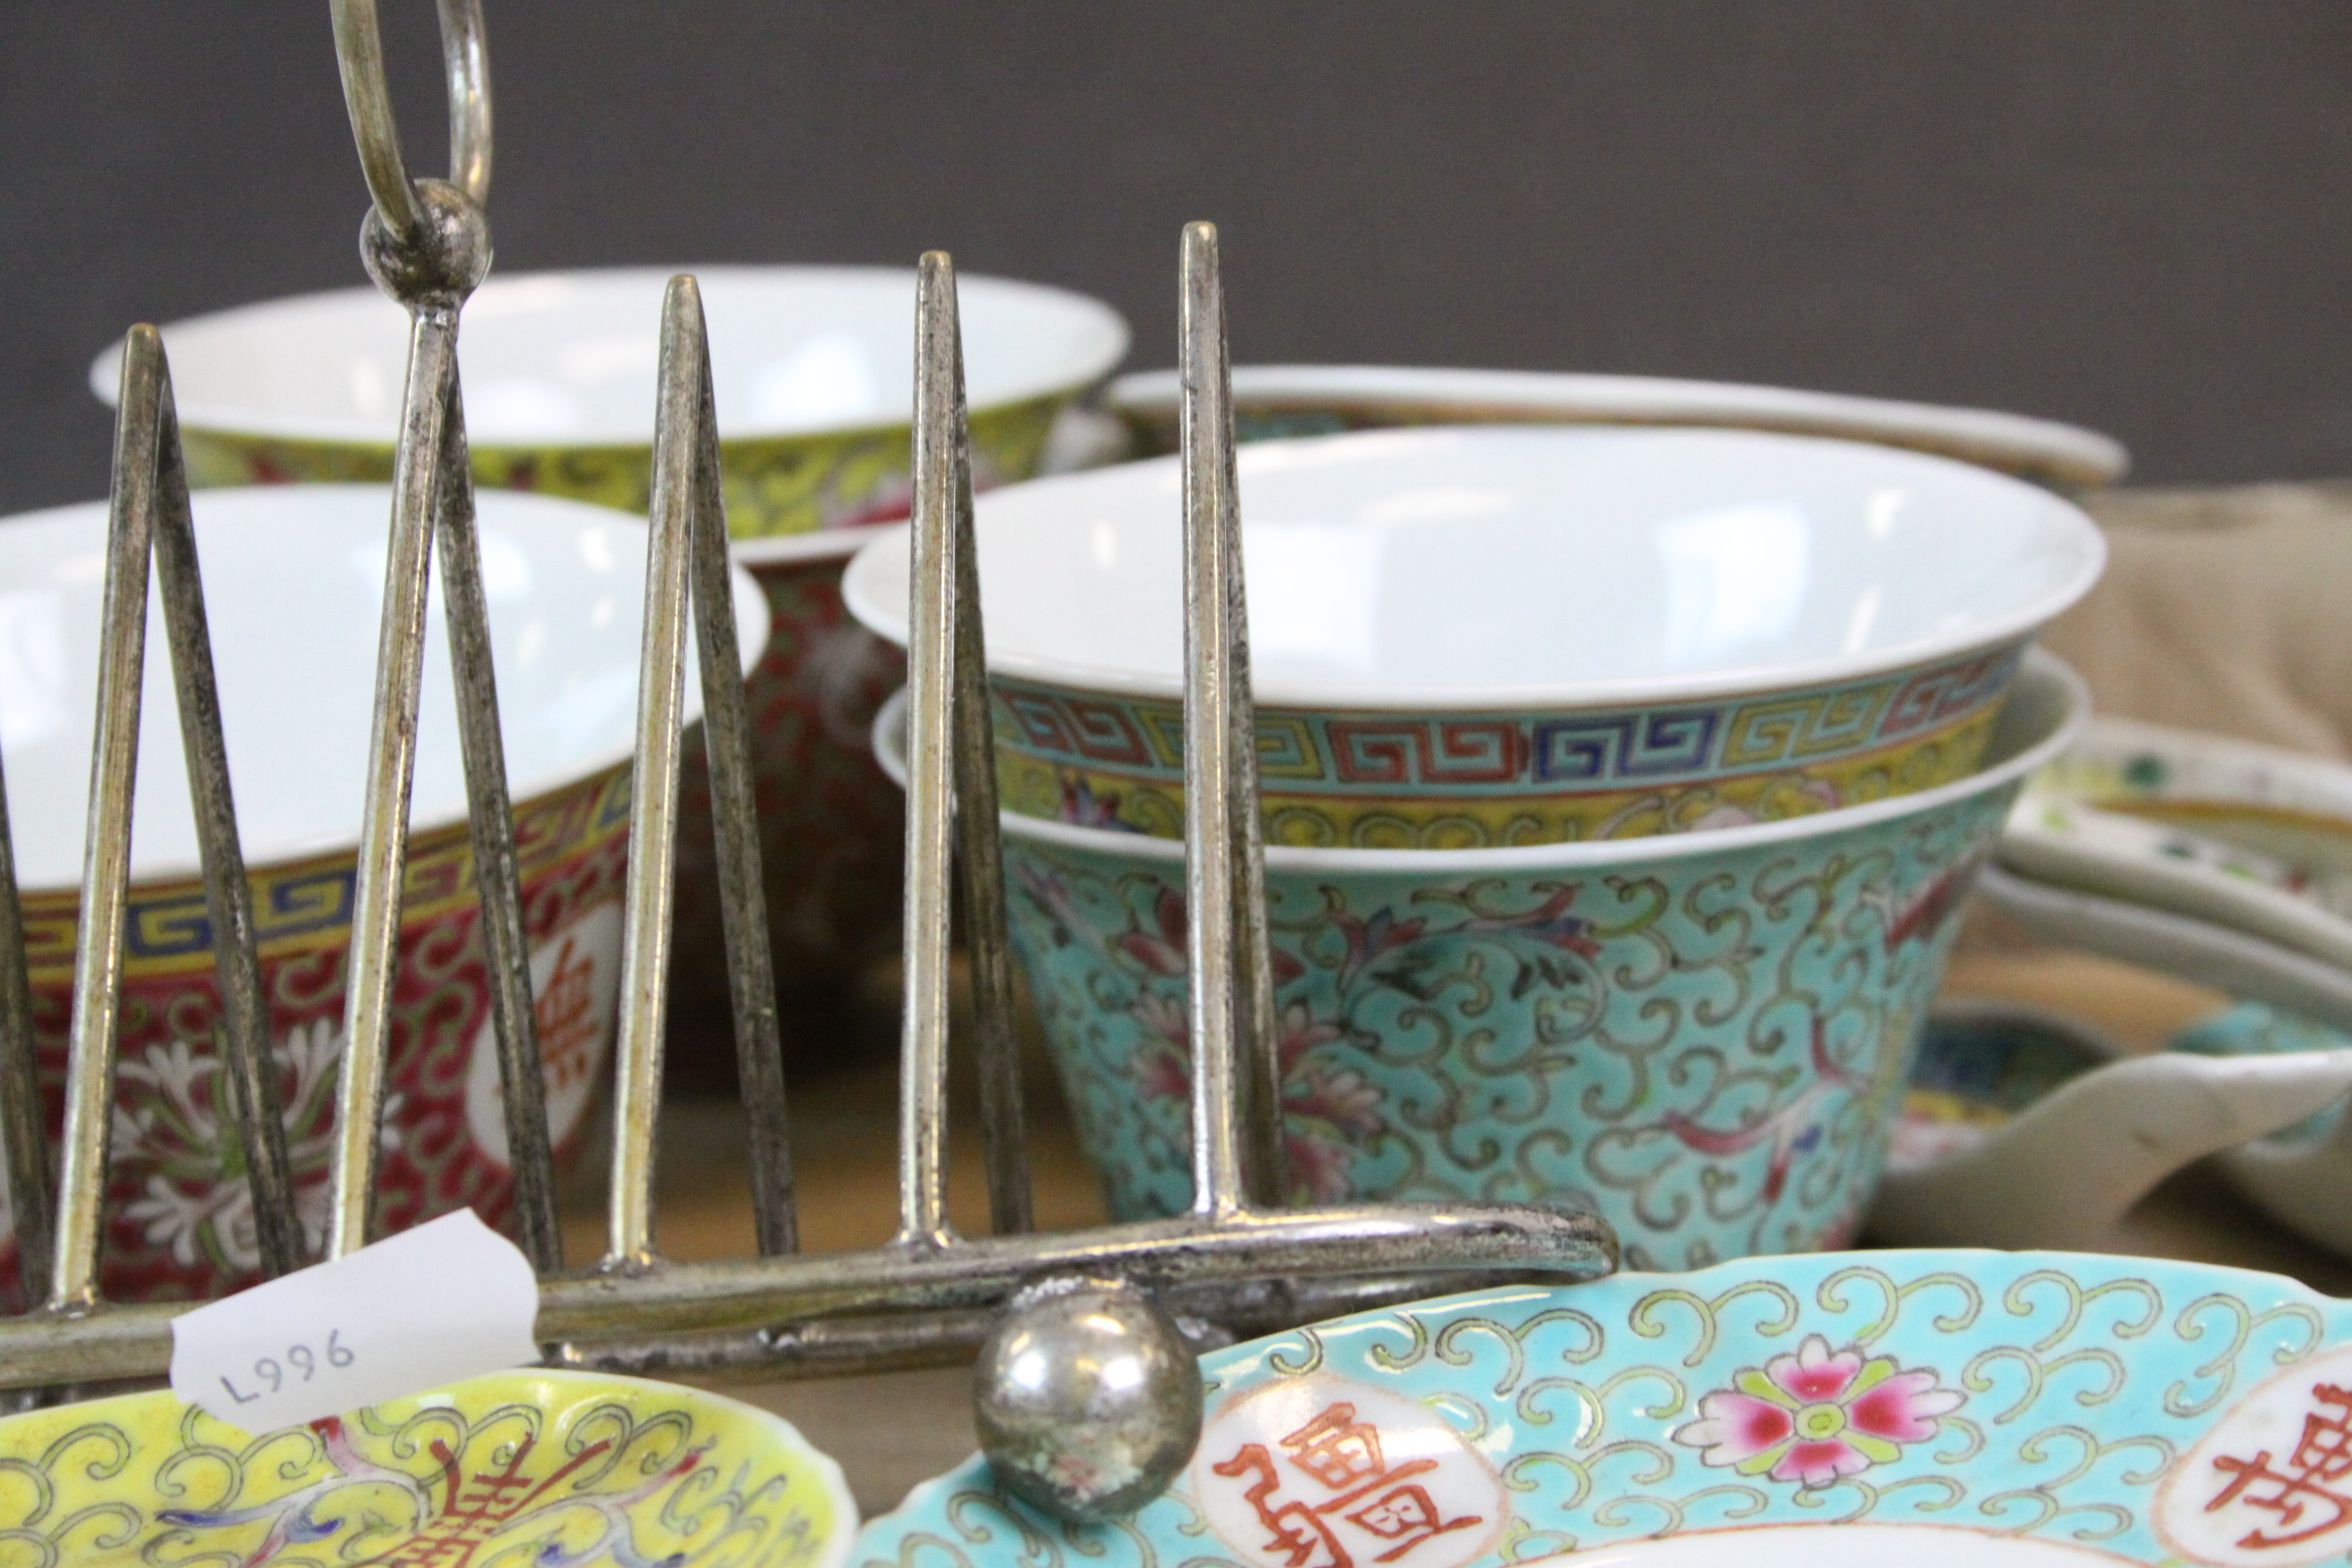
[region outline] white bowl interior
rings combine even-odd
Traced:
[[[2099,532],[2079,509],[2032,486],[1942,459],[1844,442],[1738,432],[1504,428],[1402,430],[1248,445],[1238,455],[1253,671],[1260,701],[1284,706],[1415,707],[1654,698],[1839,678],[1902,665],[2031,631],[2087,589],[2105,559]],[[990,670],[1099,689],[1169,695],[1182,689],[1180,466],[1171,458],[1007,488],[979,498],[978,536]],[[871,628],[904,642],[909,535],[900,527],[865,547],[846,575],[850,606]]]
[[[348,848],[358,841],[370,733],[390,498],[384,486],[336,486],[210,491],[195,497],[196,531],[231,778],[246,860],[257,866]],[[483,493],[476,502],[509,783],[517,801],[534,797],[623,761],[633,751],[647,530],[642,522],[599,508],[522,494]],[[19,881],[28,890],[76,888],[81,878],[106,560],[106,507],[91,503],[0,521],[0,740]],[[134,879],[194,876],[199,866],[158,582],[151,577],[132,850]],[[411,825],[419,832],[465,818],[465,788],[436,559],[419,721]],[[769,617],[756,584],[739,567],[733,574],[741,660],[747,669],[764,645]],[[689,644],[687,703],[700,712]]]
[[[699,270],[722,436],[782,435],[909,423],[913,388],[914,273],[899,269],[711,267]],[[613,269],[491,278],[468,302],[460,350],[469,433],[475,446],[566,444],[646,446],[651,438],[665,269]],[[354,289],[268,302],[182,321],[163,328],[183,424],[190,428],[387,444],[395,434],[407,352],[406,313],[377,290]],[[1127,327],[1111,308],[1083,295],[1032,284],[968,275],[958,287],[970,402],[979,410],[1081,387],[1106,375],[1126,352]],[[92,387],[108,402],[115,398],[120,352],[110,349],[92,365]]]

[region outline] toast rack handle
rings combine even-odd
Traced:
[[[331,0],[333,28],[341,80],[355,140],[377,219],[393,239],[406,240],[418,235],[428,217],[402,155],[385,71],[376,0]],[[478,208],[486,205],[491,173],[492,133],[486,40],[480,0],[438,0],[439,21],[449,98],[450,170],[447,182]]]

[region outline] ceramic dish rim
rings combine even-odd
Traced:
[[[1819,423],[1822,435],[1836,435],[1866,426],[1896,435],[2004,457],[2087,489],[2111,486],[2130,472],[2129,451],[2119,440],[2085,426],[2007,411],[1746,383],[1639,375],[1367,364],[1275,363],[1234,367],[1231,373],[1234,402],[1336,400],[1377,405],[1425,407],[1453,403],[1501,414],[1590,416],[1596,423],[1670,417],[1695,422],[1774,417]],[[1176,370],[1143,370],[1114,377],[1105,391],[1105,406],[1123,416],[1164,415],[1176,406],[1180,379]]]
[[[1947,458],[1832,438],[1737,430],[1664,430],[1629,427],[1430,426],[1248,443],[1237,454],[1245,474],[1253,461],[1278,464],[1286,454],[1310,447],[1327,456],[1358,444],[1376,455],[1429,446],[1452,447],[1528,438],[1569,447],[1604,438],[1655,446],[1696,441],[1815,451],[1919,467],[1941,480],[2010,491],[2011,497],[2041,511],[2077,556],[2068,575],[2026,602],[1961,628],[1917,636],[1859,654],[1821,656],[1764,670],[1723,670],[1374,694],[1356,690],[1318,690],[1315,683],[1256,679],[1260,712],[1376,712],[1386,714],[1574,712],[1729,699],[1839,685],[1918,669],[2027,638],[2082,599],[2104,575],[2108,552],[2102,531],[2080,506],[2024,481]],[[1182,698],[1183,674],[1076,661],[989,646],[985,674],[1093,696],[1165,701]],[[908,638],[906,605],[877,581],[887,573],[911,578],[911,523],[878,524],[844,571],[843,600],[850,614],[876,636],[903,649]],[[993,509],[1061,487],[1103,484],[1117,474],[1140,480],[1178,470],[1181,456],[1165,457],[1045,477],[989,492],[976,500],[976,530],[984,542]]]
[[[518,773],[509,762],[508,781],[510,806],[543,799],[602,777],[630,763],[637,753],[635,720],[613,746],[584,753],[582,762],[555,775]],[[569,498],[534,492],[485,491],[477,496],[477,509],[501,510],[516,501],[525,510],[553,509],[581,514],[572,524],[597,523],[627,531],[642,545],[651,525],[631,514]],[[771,611],[755,577],[739,563],[729,563],[735,590],[739,664],[747,676],[764,655],[771,629]],[[240,823],[248,875],[324,860],[348,859],[359,853],[360,828],[329,842],[279,849],[253,848],[262,838]],[[290,486],[252,485],[201,491],[195,509],[201,518],[218,502],[253,496],[284,498],[331,492],[370,494],[381,498],[389,514],[391,485],[357,483]],[[17,523],[41,522],[57,524],[81,515],[100,525],[92,540],[100,545],[110,502],[88,501],[0,516],[0,532]],[[193,882],[203,875],[199,861],[193,857],[133,865],[128,885],[135,889]],[[450,810],[411,817],[410,842],[466,825],[470,815],[462,792]],[[72,883],[26,881],[19,888],[20,896],[80,894],[79,875]],[[699,720],[703,701],[698,687],[690,683],[681,692],[681,729]],[[167,756],[141,759],[145,766],[174,766],[179,762],[175,750]],[[162,627],[150,624],[150,641],[161,635]],[[685,665],[695,667],[690,648]]]
[[[1338,875],[1488,873],[1549,869],[1572,870],[1675,860],[1703,854],[1723,855],[1896,821],[2022,782],[2073,744],[2090,715],[2090,691],[2080,675],[2054,654],[2034,648],[2011,689],[2013,696],[2028,680],[2047,686],[2057,710],[2047,731],[2005,759],[1936,788],[1782,820],[1707,831],[1493,848],[1455,849],[1329,848],[1267,844],[1264,859],[1269,872],[1324,872]],[[1016,837],[1109,858],[1181,863],[1186,847],[1182,839],[1082,827],[1001,811],[1002,828]],[[905,751],[899,740],[910,695],[903,687],[886,700],[872,723],[873,752],[880,767],[903,791],[906,779]]]
[[[2309,956],[2270,939],[2152,905],[2035,878],[2004,863],[1997,851],[1978,876],[1977,893],[2007,916],[2041,931],[2060,918],[2070,921],[2068,946],[2141,968],[2170,973],[2239,1001],[2256,1001],[2330,1027],[2337,1016],[2352,1031],[2352,980],[2339,965]]]
[[[982,273],[960,274],[957,287],[968,308],[975,294],[1023,294],[1091,319],[1100,339],[1058,371],[1017,379],[970,403],[975,418],[1046,397],[1077,394],[1104,381],[1127,355],[1133,334],[1124,316],[1103,299],[1057,285]],[[578,280],[627,286],[643,281],[654,296],[669,278],[687,273],[704,282],[762,284],[902,279],[907,286],[908,318],[912,322],[916,269],[883,265],[729,263],[708,265],[579,267],[493,273],[483,288]],[[182,429],[234,439],[294,441],[390,451],[397,429],[345,416],[278,414],[175,393],[175,410]],[[279,310],[335,302],[389,301],[370,285],[277,296],[177,318],[158,327],[167,348],[175,334],[197,329],[232,333]],[[912,403],[904,418],[748,423],[718,411],[722,444],[841,436],[912,428]],[[503,434],[471,443],[475,453],[548,450],[651,451],[653,409],[648,402],[641,436],[573,438]],[[92,392],[109,409],[119,402],[120,338],[94,355],[87,375]]]
[[[2225,734],[2119,716],[2100,716],[2087,726],[2078,744],[2113,744],[2134,745],[2175,755],[2190,754],[2226,765],[2261,766],[2284,778],[2317,786],[2316,792],[2344,796],[2343,814],[2352,817],[2352,765],[2333,758]],[[2251,810],[2276,803],[2235,795],[2225,797],[2203,794],[2155,797],[2167,801],[2214,801]]]
[[[718,1407],[761,1428],[787,1452],[807,1461],[843,1524],[813,1568],[842,1568],[866,1524],[839,1461],[816,1445],[786,1416],[735,1397],[691,1385],[632,1375],[575,1368],[516,1366],[432,1386],[360,1407],[369,1408],[450,1393],[471,1383],[494,1378],[534,1378],[581,1386],[582,1392],[615,1386],[653,1391]],[[72,1407],[84,1411],[149,1402],[167,1402],[183,1410],[195,1409],[167,1386],[110,1395]],[[35,1420],[54,1414],[54,1408],[25,1410],[0,1419],[0,1435],[16,1421]]]
[[[1769,1278],[1776,1266],[1823,1264],[1833,1278],[1839,1268],[1912,1265],[1918,1272],[1972,1275],[1969,1265],[1990,1258],[2076,1279],[2078,1265],[2185,1271],[2242,1301],[2256,1283],[2319,1309],[2352,1309],[2352,1297],[2338,1297],[2286,1272],[2202,1259],[2068,1249],[1914,1246],[1879,1248],[1842,1248],[1806,1253],[1729,1258],[1689,1271],[1622,1269],[1593,1280],[1574,1284],[1497,1281],[1410,1302],[1362,1308],[1202,1351],[1202,1361],[1252,1352],[1262,1364],[1267,1348],[1305,1332],[1323,1333],[1401,1313],[1448,1313],[1516,1294],[1544,1295],[1615,1288],[1619,1283],[1656,1288],[1668,1284],[1711,1297],[1709,1286],[1730,1286],[1733,1271],[1745,1270],[1740,1282]],[[860,1526],[858,1550],[869,1535],[892,1527],[902,1516],[930,1507],[933,1496],[950,1492],[985,1473],[985,1460],[976,1451],[947,1469],[914,1484],[897,1505]],[[1520,1568],[1575,1564],[1583,1551],[1527,1558]],[[1211,1410],[1219,1399],[1233,1397],[1228,1373],[1216,1389],[1203,1391]],[[1604,1543],[1588,1555],[1604,1567],[1616,1543]],[[1684,1537],[1724,1531],[1682,1531]],[[2325,1353],[2325,1344],[2315,1346],[2312,1355]]]

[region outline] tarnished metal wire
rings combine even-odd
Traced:
[[[4,770],[0,770],[0,1151],[6,1155],[5,1177],[10,1195],[25,1294],[32,1301],[47,1298],[53,1195],[39,1077],[25,936],[15,870]]]
[[[664,341],[679,344],[681,364],[664,377],[691,378],[699,388],[691,440],[693,482],[689,574],[703,703],[703,731],[741,1098],[747,1113],[756,1242],[764,1255],[788,1254],[799,1246],[781,1039],[753,788],[752,739],[738,641],[705,314],[695,280],[682,276],[671,283],[665,307]],[[685,436],[657,420],[655,526],[669,526],[663,475],[687,452]],[[674,407],[665,396],[662,413]]]
[[[1217,233],[1211,224],[1187,225],[1182,239],[1181,428],[1185,550],[1185,747],[1190,1037],[1195,1059],[1192,1084],[1193,1210],[1206,1218],[1231,1215],[1248,1202],[1280,1202],[1285,1182],[1279,1123],[1279,1077],[1274,1048],[1253,705],[1251,700],[1226,326]]]
[[[441,18],[449,81],[454,183],[409,181],[387,102],[373,0],[335,0],[336,37],[348,104],[375,208],[363,231],[362,256],[379,285],[411,314],[410,344],[395,465],[375,697],[347,978],[343,1057],[330,1169],[327,1255],[341,1256],[368,1241],[392,1014],[433,549],[439,536],[470,826],[518,1229],[525,1252],[542,1270],[561,1267],[562,1257],[512,820],[480,562],[457,355],[461,306],[489,269],[490,245],[482,206],[489,180],[489,112],[486,59],[478,0],[442,0]]]
[[[400,456],[396,461],[376,695],[356,887],[337,1119],[331,1162],[328,1255],[341,1256],[368,1240],[395,976],[426,630],[425,614],[435,534],[443,546],[448,620],[484,941],[491,974],[492,1029],[499,1048],[518,1226],[526,1253],[543,1269],[562,1265],[541,1072],[522,923],[510,801],[506,781],[456,365],[457,307],[435,303],[415,307]]]
[[[908,796],[902,936],[904,961],[900,1117],[900,1242],[932,1248],[947,1243],[946,1100],[951,971],[949,939],[955,722],[961,694],[950,676],[959,647],[958,616],[976,609],[961,603],[957,557],[964,532],[955,513],[969,486],[968,457],[962,442],[958,328],[952,272],[943,254],[925,255],[917,279],[915,485],[909,612]]]
[[[435,486],[440,477],[443,440],[456,373],[454,312],[419,315],[412,328],[402,429],[394,475],[392,533],[387,558],[375,701],[355,893],[335,1131],[331,1165],[327,1255],[340,1256],[366,1243],[370,1226],[406,853],[423,660]]]
[[[118,472],[118,487],[151,468],[153,496],[133,507],[150,511],[153,552],[161,589],[191,801],[194,809],[222,1017],[214,1041],[223,1058],[246,1159],[261,1267],[272,1276],[300,1266],[304,1256],[259,962],[250,888],[245,875],[212,660],[209,628],[168,368],[160,339],[151,328],[135,328],[127,339],[120,407],[143,410],[124,426],[138,447]]]
[[[749,1120],[755,1230],[763,1255],[789,1254],[798,1244],[780,1037],[751,784],[750,734],[738,659],[705,314],[696,280],[681,275],[667,287],[662,324],[629,870],[625,892],[618,1077],[607,1264],[622,1270],[643,1270],[653,1264],[652,1205],[670,952],[683,717],[684,643],[691,600],[704,701],[704,727],[740,1085]]]
[[[1001,1235],[1027,1230],[1032,1220],[1009,934],[1007,922],[992,718],[987,694],[970,458],[969,423],[953,263],[944,252],[924,256],[918,275],[918,397],[924,409],[918,420],[913,527],[941,535],[952,558],[954,647],[950,682],[955,718],[952,738],[958,886],[975,1023],[984,1160],[994,1232]]]
[[[95,1303],[121,982],[151,560],[159,580],[214,952],[222,1018],[214,1036],[227,1068],[232,1113],[242,1135],[263,1267],[279,1273],[302,1260],[282,1118],[268,1042],[250,899],[238,837],[186,482],[165,354],[155,330],[140,325],[126,337],[117,424],[81,912],[74,974],[63,1154],[56,1225],[35,1222],[50,1246],[43,1293],[51,1309],[81,1310]],[[28,1005],[23,1034],[12,1026],[11,1079],[20,1077],[31,1052]],[[14,944],[11,1013],[25,1000],[20,932]],[[45,1170],[33,1179],[37,1194],[46,1186]],[[7,919],[17,923],[12,886]],[[28,1096],[38,1127],[38,1094]]]
[[[383,59],[376,0],[331,0],[331,14],[342,84],[362,168],[379,218],[394,236],[407,236],[418,228],[423,218],[401,150]],[[439,0],[439,18],[449,99],[450,182],[478,207],[486,205],[490,180],[492,141],[486,40],[480,0]]]

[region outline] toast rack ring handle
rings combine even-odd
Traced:
[[[402,157],[385,71],[376,0],[331,0],[333,27],[341,81],[359,155],[377,215],[392,237],[414,235],[424,222],[424,212]],[[481,0],[437,0],[450,110],[451,170],[448,181],[477,207],[485,206],[490,182],[492,141],[487,55]]]

